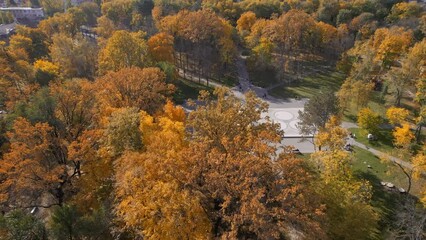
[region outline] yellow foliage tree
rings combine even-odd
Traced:
[[[396,146],[401,147],[405,149],[407,149],[414,138],[415,137],[412,131],[411,130],[410,126],[408,123],[404,123],[403,122],[402,127],[396,127],[394,131],[393,130],[394,143]]]
[[[212,227],[204,208],[200,205],[201,200],[199,194],[195,194],[182,186],[181,179],[178,174],[186,169],[185,158],[179,157],[179,153],[186,144],[184,140],[185,133],[183,108],[175,107],[170,101],[164,108],[165,112],[161,115],[155,118],[144,112],[140,112],[140,129],[146,150],[144,153],[126,153],[116,161],[116,196],[118,203],[116,207],[118,216],[123,219],[127,226],[133,229],[141,236],[148,239],[210,239]]]
[[[368,181],[362,180],[358,180],[353,176],[350,165],[351,158],[348,152],[340,150],[334,150],[332,151],[320,151],[311,155],[311,159],[316,163],[320,170],[320,174],[321,178],[317,189],[321,196],[326,208],[327,218],[324,225],[329,237],[333,239],[363,239],[372,237],[377,234],[378,222],[378,217],[370,203],[372,195],[372,188]],[[353,226],[358,226],[354,230]]]
[[[129,32],[124,30],[120,30],[113,33],[113,35],[108,39],[104,48],[100,50],[99,55],[99,69],[101,73],[105,73],[108,71],[117,71],[123,68],[136,67],[142,67],[148,65],[147,50],[146,41],[144,40],[145,32]]]
[[[385,28],[377,29],[372,38],[372,45],[376,50],[376,60],[382,61],[382,65],[386,67],[392,66],[395,60],[399,58],[402,54],[406,53],[413,40],[412,31],[405,31],[404,28],[390,28],[392,29]]]
[[[407,109],[395,107],[390,107],[386,112],[386,116],[391,124],[394,125],[403,124],[401,123],[405,122],[409,114],[409,112]]]
[[[237,25],[236,27],[240,34],[244,36],[245,33],[246,35],[248,31],[249,32],[252,26],[253,26],[257,19],[255,13],[250,11],[246,11],[248,12],[243,13],[237,21]]]
[[[34,68],[36,72],[35,75],[37,82],[41,84],[42,85],[46,85],[52,80],[59,76],[60,71],[59,66],[49,61],[39,59],[41,60],[37,60],[34,64]]]
[[[413,176],[415,181],[416,180],[418,180],[423,177],[422,176],[423,173],[426,172],[426,155],[423,153],[419,153],[412,158],[412,163],[414,172]],[[423,186],[422,192],[422,196],[421,200],[426,207],[426,186]]]
[[[346,143],[346,138],[348,134],[348,131],[340,126],[341,122],[339,118],[336,116],[331,116],[330,118],[323,129],[320,129],[319,133],[317,134],[315,139],[315,143],[317,146],[326,147],[330,150],[338,150],[343,148]]]
[[[358,112],[357,121],[358,125],[365,130],[366,130],[370,133],[375,134],[378,132],[379,126],[382,123],[381,118],[378,114],[374,112],[369,108],[363,108]]]

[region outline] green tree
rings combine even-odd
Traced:
[[[130,32],[121,30],[116,32],[108,39],[104,48],[100,50],[99,55],[99,69],[101,73],[105,73],[108,71],[117,71],[123,68],[136,67],[143,67],[149,65],[149,60],[147,56],[147,45],[144,39],[145,33],[141,32]]]
[[[139,129],[140,118],[137,109],[133,108],[122,108],[112,113],[110,118],[105,132],[106,142],[107,145],[113,155],[119,155],[125,151],[125,150],[136,151],[141,149],[142,145],[141,133]]]
[[[357,120],[358,126],[372,134],[377,134],[379,129],[379,126],[382,122],[380,115],[373,111],[369,108],[362,108],[358,113]]]
[[[332,115],[338,115],[339,111],[338,102],[337,98],[332,91],[324,90],[326,91],[321,91],[306,102],[304,106],[304,110],[299,112],[299,121],[298,128],[302,134],[307,135],[315,135],[319,129],[324,127],[327,122]]]
[[[60,67],[61,75],[66,78],[80,77],[92,79],[94,77],[96,70],[96,57],[97,47],[93,43],[86,39],[81,36],[78,36],[74,39],[63,34],[57,34],[52,37],[53,42],[49,49],[50,49],[50,54],[52,58],[53,63]]]
[[[0,229],[1,239],[8,240],[47,240],[47,232],[42,222],[34,216],[26,213],[22,210],[13,210],[4,215],[0,215]]]

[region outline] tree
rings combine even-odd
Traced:
[[[60,72],[59,66],[50,62],[46,60],[37,60],[34,64],[34,68],[36,72],[35,75],[36,80],[41,86],[45,86],[49,84],[49,82],[53,80],[57,77],[59,76]]]
[[[348,134],[348,131],[340,126],[341,122],[336,116],[331,116],[330,118],[325,125],[325,127],[320,129],[320,130],[315,139],[315,145],[322,147],[327,147],[327,149],[332,151],[341,149],[345,146],[346,142],[346,138]]]
[[[402,126],[400,127],[396,127],[394,131],[393,130],[394,143],[396,146],[401,147],[407,150],[414,138],[414,135],[411,130],[410,125],[407,123],[402,123]]]
[[[185,116],[183,109],[168,102],[164,108],[164,112],[155,118],[144,112],[140,112],[140,130],[146,152],[142,153],[128,152],[116,161],[116,172],[115,177],[117,186],[115,190],[117,199],[117,215],[132,229],[141,236],[148,239],[165,239],[186,238],[209,239],[211,230],[211,225],[205,211],[200,204],[199,194],[193,193],[182,186],[180,180],[176,178],[186,165],[185,161],[179,153],[185,145],[185,128],[183,123]]]
[[[101,73],[105,73],[108,71],[117,71],[123,68],[138,67],[143,67],[148,65],[149,61],[147,55],[147,49],[146,42],[143,38],[145,34],[142,32],[130,32],[123,30],[119,30],[121,31],[117,31],[108,39],[104,48],[100,50],[99,55],[99,69]]]
[[[332,115],[336,115],[339,113],[338,102],[337,98],[332,91],[320,91],[317,95],[313,96],[305,105],[303,111],[299,111],[299,121],[298,128],[302,134],[307,135],[315,135],[319,129],[324,127],[326,123]]]
[[[166,33],[159,33],[149,38],[147,42],[148,47],[148,51],[152,59],[158,62],[165,61],[171,63],[175,62],[174,61],[174,47],[173,49],[174,40],[173,36],[170,35]]]
[[[81,36],[79,36],[73,39],[62,34],[59,34],[52,37],[53,42],[49,49],[50,49],[50,54],[52,58],[53,63],[60,67],[61,75],[66,78],[80,77],[92,79],[94,77],[96,69],[96,56],[97,48],[93,43],[86,39]]]
[[[419,180],[422,176],[422,175],[426,170],[426,154],[425,156],[424,152],[420,152],[412,158],[412,163],[414,171],[414,176],[413,176],[415,180]],[[425,186],[423,186],[422,193],[422,197],[420,200],[422,201],[423,205],[426,205],[426,190]]]
[[[420,5],[415,2],[403,2],[395,4],[392,8],[391,11],[392,12],[388,15],[387,19],[392,22],[392,21],[396,21],[400,19],[404,19],[412,17],[419,17],[421,14],[422,10]]]
[[[61,34],[65,35],[69,37],[73,37],[77,35],[80,31],[80,27],[86,23],[86,15],[81,9],[76,7],[72,7],[63,13],[57,13],[52,17],[43,20],[39,23],[38,27],[46,36],[51,37],[56,34]]]
[[[29,57],[31,61],[35,60],[40,59],[48,55],[48,36],[47,36],[42,32],[40,28],[35,28],[27,27],[22,25],[18,25],[16,29],[17,35],[19,35],[24,36],[31,39],[32,43],[31,47],[28,50]]]
[[[369,132],[367,133],[377,134],[379,129],[379,126],[382,122],[381,118],[378,114],[374,112],[369,108],[363,108],[358,112],[357,121],[358,125],[363,129],[367,131]]]
[[[395,107],[390,107],[386,112],[386,116],[389,121],[389,123],[393,125],[397,125],[401,124],[405,122],[409,114],[409,112],[407,109]]]
[[[1,162],[0,202],[3,206],[26,207],[38,207],[36,206],[49,207],[55,205],[63,205],[66,189],[73,178],[80,174],[79,164],[71,161],[69,162],[66,157],[65,148],[55,136],[52,127],[45,123],[38,123],[33,125],[23,118],[17,118],[14,123],[12,131],[7,133],[10,140],[10,150],[2,157]]]
[[[111,72],[104,76],[96,80],[96,89],[99,89],[98,94],[98,99],[105,108],[110,107],[115,108],[132,107],[152,113],[159,109],[174,90],[174,86],[170,84],[165,84],[165,75],[159,68],[146,68],[142,69],[133,67],[121,69],[117,72]]]
[[[246,33],[249,33],[252,26],[253,26],[257,19],[255,13],[250,11],[248,11],[242,14],[241,15],[237,22],[237,26],[236,27],[240,34],[240,35],[244,36],[248,34]]]
[[[182,121],[184,114],[182,109],[169,104],[165,106],[164,113],[153,117],[141,112],[141,130],[146,149],[144,153],[128,152],[117,161],[116,183],[117,212],[127,225],[146,238],[198,238],[202,239],[214,237],[223,238],[255,238],[264,239],[284,237],[290,229],[298,229],[309,235],[323,236],[318,221],[321,217],[321,208],[308,186],[311,179],[302,162],[289,155],[277,157],[275,143],[280,142],[282,134],[277,125],[268,121],[259,123],[262,114],[266,109],[266,105],[250,93],[246,95],[246,101],[243,103],[226,89],[215,89],[216,101],[204,91],[199,98],[205,103],[190,114],[186,127]],[[187,127],[192,130],[187,137],[184,131]]]
[[[392,29],[384,28],[380,28],[375,31],[374,35],[371,39],[371,45],[375,48],[376,52],[376,57],[375,59],[382,62],[382,66],[388,68],[393,65],[395,60],[399,58],[402,54],[406,53],[408,49],[412,42],[412,31],[406,31],[402,28],[390,28]]]
[[[9,47],[10,51],[14,51],[15,50],[20,49],[24,50],[27,55],[29,55],[31,51],[32,45],[32,40],[29,38],[28,37],[17,34],[18,35],[12,35],[10,38]]]
[[[93,126],[96,119],[94,109],[96,98],[96,92],[91,82],[80,79],[72,79],[74,80],[69,80],[62,83],[56,82],[50,85],[50,95],[54,98],[56,103],[55,114],[56,117],[61,123],[60,129],[62,130],[63,138],[70,142],[74,141],[83,134],[83,132]]]
[[[395,226],[392,231],[390,237],[394,239],[421,239],[426,237],[426,210],[422,204],[419,204],[418,200],[413,197],[409,195],[398,201],[399,206],[396,212],[395,220],[394,222]]]
[[[50,227],[54,237],[57,239],[66,239],[71,240],[77,238],[77,240],[80,236],[79,232],[82,227],[81,221],[79,221],[81,217],[77,210],[75,206],[64,205],[64,206],[56,208],[53,213],[51,217],[50,223]]]
[[[59,0],[40,0],[41,7],[43,7],[46,12],[46,13],[48,16],[52,16],[56,13],[58,12],[62,12],[64,8],[64,4],[63,1]]]
[[[114,157],[120,155],[125,151],[139,151],[142,147],[142,143],[141,134],[139,130],[140,118],[139,114],[136,108],[122,108],[117,110],[112,113],[106,128],[105,132],[106,144],[108,149]]]
[[[26,213],[22,210],[13,210],[5,214],[0,216],[0,232],[2,235],[2,239],[9,240],[15,240],[38,239],[47,239],[47,232],[42,222],[34,216]]]
[[[189,172],[185,174],[190,186],[195,193],[201,194],[202,204],[207,211],[209,218],[213,225],[213,233],[222,238],[237,238],[242,239],[250,237],[259,239],[280,238],[284,236],[288,230],[294,228],[299,229],[308,235],[323,236],[318,224],[321,211],[320,206],[316,204],[312,193],[306,184],[310,181],[310,176],[302,167],[301,162],[286,154],[277,157],[275,144],[281,140],[282,133],[278,130],[278,126],[268,121],[258,123],[262,113],[266,111],[266,105],[256,98],[253,93],[247,93],[245,104],[224,89],[216,89],[217,102],[208,98],[208,95],[202,94],[200,99],[204,101],[205,105],[200,106],[189,115],[188,125],[193,131],[192,136],[194,140],[190,144],[189,149],[181,156],[189,162]],[[315,215],[305,215],[309,212]],[[307,233],[304,229],[310,229]],[[302,209],[311,209],[306,211]]]
[[[129,0],[119,0],[117,1],[112,1],[106,2],[102,4],[101,9],[102,15],[106,16],[109,19],[117,26],[121,29],[128,29],[130,26],[132,18],[132,14],[134,5],[136,2]]]
[[[357,239],[374,238],[378,231],[378,217],[370,203],[372,195],[372,188],[368,181],[364,180],[359,180],[354,177],[350,165],[350,155],[346,152],[339,149],[328,151],[320,151],[311,155],[311,159],[319,169],[320,178],[319,185],[317,189],[326,208],[325,230],[330,238],[335,239]],[[354,230],[353,226],[358,226]]]
[[[97,22],[97,18],[101,16],[100,11],[99,5],[93,2],[84,2],[80,4],[77,6],[81,9],[85,16],[85,20],[87,25],[90,26],[95,26]]]

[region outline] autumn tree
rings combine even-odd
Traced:
[[[174,62],[174,48],[173,46],[174,42],[174,37],[166,33],[159,33],[149,38],[147,42],[148,50],[148,52],[153,60],[159,62],[164,61],[172,63]]]
[[[236,51],[235,45],[232,38],[233,28],[228,21],[219,17],[211,10],[206,9],[193,12],[184,10],[175,15],[164,17],[160,24],[160,30],[168,33],[174,36],[176,47],[177,55],[179,59],[177,66],[183,70],[184,74],[189,70],[197,73],[199,82],[202,76],[209,79],[216,69],[217,72],[227,72],[229,64],[232,64]],[[190,69],[190,60],[196,65]]]
[[[96,119],[95,116],[95,112],[94,108],[96,99],[96,91],[89,81],[80,79],[72,79],[74,80],[69,80],[62,83],[56,82],[50,85],[50,94],[55,100],[56,105],[55,110],[55,116],[61,122],[62,137],[70,143],[80,137],[85,130],[89,129],[89,126],[93,126]]]
[[[38,206],[49,207],[53,205],[62,205],[66,194],[66,189],[70,187],[70,183],[74,177],[81,174],[78,163],[66,160],[66,149],[55,136],[52,127],[45,123],[38,123],[33,125],[23,118],[18,118],[14,123],[13,128],[8,134],[11,144],[9,152],[6,153],[1,160],[1,177],[0,190],[1,202],[3,207],[11,206],[16,207],[36,207]]]
[[[62,13],[57,13],[52,17],[43,20],[39,23],[38,27],[46,36],[51,37],[55,34],[61,34],[65,35],[69,37],[73,37],[80,32],[80,27],[86,23],[86,15],[81,9],[76,7],[71,7],[66,12]]]
[[[142,149],[142,143],[141,134],[139,130],[140,118],[139,114],[136,108],[121,108],[113,112],[110,117],[105,131],[106,144],[109,150],[114,156],[122,154],[125,151],[136,151]]]
[[[13,109],[17,102],[22,101],[26,101],[38,87],[33,81],[33,69],[24,50],[20,49],[11,52],[5,45],[5,42],[0,42],[0,104],[6,105],[7,109]]]
[[[407,123],[403,123],[401,127],[396,127],[393,132],[394,142],[395,145],[402,148],[407,149],[411,143],[414,138],[414,134],[412,132],[409,124]]]
[[[414,170],[414,179],[416,180],[420,180],[422,176],[426,169],[426,154],[425,156],[424,152],[420,152],[412,158],[412,163]],[[421,200],[425,206],[426,204],[426,189],[423,185],[422,194]]]
[[[321,36],[314,19],[311,16],[304,12],[299,10],[290,10],[268,25],[268,27],[264,32],[265,36],[269,38],[273,42],[276,47],[276,51],[279,55],[279,59],[277,65],[281,72],[286,57],[292,60],[296,63],[296,72],[299,73],[300,67],[300,61],[296,60],[299,53],[304,50],[312,50],[317,46],[320,41]]]
[[[379,126],[382,122],[381,118],[378,114],[374,112],[369,108],[363,108],[358,112],[357,121],[358,125],[363,129],[373,134],[377,134],[379,129]]]
[[[117,31],[108,39],[104,48],[100,50],[99,55],[99,70],[101,73],[105,73],[108,71],[117,71],[123,68],[137,67],[141,67],[148,66],[149,60],[147,54],[147,47],[146,42],[144,39],[145,34],[142,32],[130,32],[123,30],[119,30],[121,31]]]
[[[165,238],[163,239],[188,238],[207,239],[211,237],[211,224],[200,202],[199,194],[193,194],[190,190],[183,188],[182,183],[176,176],[181,172],[187,170],[185,160],[179,153],[185,145],[185,128],[183,123],[185,116],[183,109],[168,102],[160,116],[154,117],[144,112],[137,113],[140,118],[140,133],[137,129],[131,134],[135,136],[138,131],[147,152],[128,152],[116,161],[116,178],[117,215],[132,229],[139,235],[149,239]]]
[[[117,108],[130,107],[134,107],[140,110],[144,110],[152,114],[162,106],[166,101],[166,100],[174,90],[174,86],[170,84],[165,84],[165,74],[158,68],[146,68],[142,69],[135,67],[122,69],[117,72],[111,72],[96,80],[96,88],[99,89],[97,94],[99,100],[104,107]]]
[[[249,11],[242,14],[241,15],[237,22],[237,26],[236,27],[240,34],[240,35],[244,36],[247,35],[248,31],[249,33],[252,26],[253,26],[257,19],[256,20],[256,16],[254,12]]]
[[[27,38],[31,39],[31,46],[27,49],[30,60],[35,60],[39,59],[48,55],[48,38],[41,29],[28,27],[22,25],[18,25],[16,29],[17,36],[18,35],[23,36]]]
[[[70,78],[74,77],[93,78],[96,71],[96,56],[97,48],[93,43],[86,39],[81,36],[78,36],[74,39],[62,34],[59,34],[52,37],[53,42],[49,49],[50,49],[50,54],[52,58],[53,63],[60,67],[61,74],[63,77]]]
[[[355,105],[357,109],[360,107],[366,107],[369,101],[370,101],[370,97],[374,87],[374,83],[366,83],[363,81],[358,80],[354,80],[348,77],[342,85],[340,89],[337,93],[337,96],[339,100],[340,107],[342,112],[346,111],[348,108]]]
[[[393,65],[395,60],[397,60],[402,54],[406,53],[408,49],[412,42],[412,31],[406,31],[402,28],[390,28],[392,29],[384,28],[380,28],[375,31],[374,36],[372,36],[370,44],[376,49],[376,55],[375,59],[381,62],[384,67],[387,68]]]
[[[337,116],[331,116],[323,128],[321,128],[316,136],[315,141],[315,145],[322,147],[326,147],[328,149],[332,151],[341,149],[345,146],[346,142],[346,138],[348,134],[348,131],[340,126],[341,124],[340,118],[339,120]]]
[[[60,72],[59,66],[49,61],[45,60],[37,60],[34,64],[34,70],[36,71],[35,76],[36,80],[41,86],[45,86],[49,84],[49,82],[53,80],[57,77],[59,76]]]
[[[386,112],[386,116],[389,121],[390,124],[394,125],[398,125],[404,123],[409,115],[409,111],[407,109],[395,107],[390,107]]]
[[[306,183],[312,180],[300,161],[288,155],[277,158],[276,149],[271,143],[280,141],[282,135],[277,125],[270,122],[258,123],[262,112],[266,110],[266,105],[256,98],[253,93],[246,95],[246,103],[242,102],[225,89],[216,89],[217,102],[205,92],[199,98],[206,103],[194,111],[189,118],[187,127],[191,129],[190,136],[185,136],[184,114],[183,110],[168,103],[164,108],[164,112],[155,118],[142,112],[140,129],[147,152],[129,152],[117,161],[116,190],[118,215],[136,232],[150,239],[184,237],[204,239],[213,237],[232,238],[244,238],[250,236],[260,238],[281,238],[291,229],[300,229],[309,234],[322,234],[318,223],[321,213],[321,208],[310,194],[311,190]],[[270,207],[266,202],[274,203]]]
[[[329,237],[335,239],[343,238],[346,239],[358,239],[374,237],[378,231],[378,217],[370,203],[372,195],[372,189],[370,184],[365,180],[359,180],[354,177],[350,167],[350,163],[351,159],[349,153],[339,149],[328,151],[320,151],[315,153],[311,156],[311,160],[319,169],[320,180],[318,190],[322,198],[326,208],[325,213],[326,213],[325,228]],[[352,226],[358,226],[355,230]]]
[[[190,172],[186,175],[191,188],[197,193],[201,194],[202,203],[213,225],[213,232],[216,236],[226,238],[246,238],[250,236],[262,239],[283,237],[289,229],[297,228],[295,223],[300,226],[302,230],[306,227],[311,230],[305,234],[322,234],[317,221],[319,215],[306,215],[307,212],[320,214],[320,209],[309,196],[310,189],[305,184],[310,181],[310,177],[297,160],[288,155],[277,156],[274,144],[279,142],[282,136],[276,125],[268,121],[259,123],[261,114],[266,111],[266,105],[262,103],[251,93],[247,94],[245,104],[224,89],[216,89],[217,101],[209,100],[205,94],[201,98],[206,104],[190,114],[188,124],[193,130],[193,140],[188,150],[183,156],[187,156],[190,166]],[[265,202],[269,202],[278,207],[279,211],[275,207],[271,207]],[[301,210],[307,208],[311,210]]]

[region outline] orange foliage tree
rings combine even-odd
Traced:
[[[22,207],[41,206],[48,207],[56,204],[61,205],[64,200],[66,189],[70,187],[69,183],[75,176],[80,175],[80,163],[67,160],[65,147],[55,135],[53,128],[46,123],[38,123],[33,125],[23,118],[18,118],[14,123],[12,131],[7,134],[11,143],[9,151],[5,154],[1,160],[0,175],[0,197],[2,207]]]
[[[166,100],[174,90],[174,85],[165,83],[165,74],[158,68],[146,68],[142,69],[135,67],[131,68],[124,68],[117,72],[111,72],[104,76],[96,80],[96,88],[99,90],[97,95],[101,105],[105,107],[119,108],[128,107],[134,107],[140,110],[146,111],[152,114],[166,102]]]

